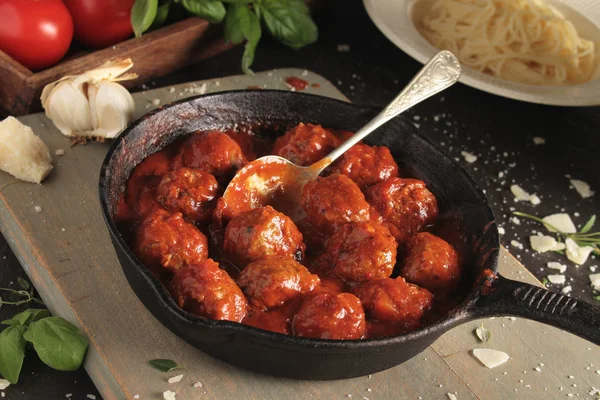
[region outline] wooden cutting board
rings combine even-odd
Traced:
[[[52,154],[60,148],[65,150],[65,156],[53,158],[55,169],[42,185],[18,183],[0,188],[0,228],[51,312],[75,323],[90,337],[90,347],[84,366],[105,399],[160,399],[165,390],[177,392],[177,399],[382,399],[448,399],[447,393],[455,393],[458,399],[558,399],[568,397],[589,398],[592,387],[600,388],[600,349],[589,342],[554,328],[522,319],[497,318],[471,322],[451,330],[414,359],[384,372],[349,380],[322,382],[297,381],[260,375],[230,366],[202,353],[174,335],[153,318],[130,289],[120,268],[99,208],[97,190],[100,166],[110,143],[96,143],[73,147],[42,113],[18,118],[36,132],[50,148]],[[321,76],[297,69],[279,69],[250,76],[237,76],[156,89],[135,94],[137,118],[155,107],[156,98],[163,104],[202,92],[211,92],[259,86],[267,88],[289,90],[283,81],[286,76],[298,76],[321,87],[309,87],[308,92],[343,99],[343,94]],[[473,348],[489,347],[506,352],[512,357],[507,363],[492,370],[485,368],[469,353]],[[503,248],[499,270],[507,277],[540,284]],[[172,358],[186,368],[166,374],[152,369],[146,362],[156,358]],[[489,343],[479,343],[472,331],[482,323],[493,333]],[[10,176],[0,172],[0,187],[15,180]],[[181,373],[185,375],[179,383],[168,384],[167,378]],[[193,387],[195,382],[201,382],[203,387]],[[36,212],[34,206],[41,206],[42,212]]]

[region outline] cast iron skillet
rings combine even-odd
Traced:
[[[169,105],[148,114],[130,126],[112,145],[101,168],[99,189],[102,211],[125,276],[138,297],[155,317],[175,334],[208,354],[235,365],[267,374],[304,379],[338,379],[365,375],[389,368],[414,357],[450,328],[476,318],[495,315],[515,315],[554,325],[600,345],[600,309],[587,303],[520,282],[512,281],[496,274],[499,252],[499,240],[493,214],[483,194],[463,169],[428,140],[415,132],[414,126],[400,118],[393,119],[368,138],[368,143],[388,146],[401,168],[412,176],[424,180],[437,198],[441,209],[440,230],[465,257],[465,300],[441,320],[405,335],[380,339],[342,341],[310,339],[274,333],[228,321],[216,321],[194,316],[180,309],[162,284],[152,276],[133,253],[116,228],[113,218],[119,197],[133,168],[149,155],[163,148],[179,136],[193,131],[260,123],[275,123],[286,127],[302,122],[317,123],[330,128],[340,128],[355,131],[371,118],[377,110],[318,96],[288,92],[259,90],[218,93],[190,99]]]

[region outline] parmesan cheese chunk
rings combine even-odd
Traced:
[[[472,352],[475,357],[485,366],[490,369],[494,368],[507,362],[509,358],[509,355],[503,352],[496,350],[484,348],[485,349],[474,349]]]
[[[593,250],[593,247],[589,246],[582,247],[578,246],[576,242],[569,238],[567,238],[565,242],[566,244],[566,255],[569,260],[577,264],[581,265],[585,263]]]
[[[556,228],[560,231],[564,233],[576,233],[576,228],[573,222],[568,214],[564,213],[557,213],[559,214],[554,214],[544,217],[543,221],[551,225]],[[547,226],[545,227],[551,232],[556,232],[556,230]]]
[[[590,274],[589,277],[592,287],[597,291],[600,291],[600,273],[595,273],[597,274]]]
[[[554,284],[564,284],[566,280],[565,276],[563,275],[548,275],[547,277],[548,281]]]
[[[461,154],[467,163],[474,163],[476,160],[477,162],[477,156],[471,153],[465,151],[461,151]]]
[[[567,286],[566,286],[562,289],[562,293],[567,294],[571,292],[572,291],[572,287],[569,285]]]
[[[0,390],[5,390],[10,384],[10,382],[8,380],[0,378]]]
[[[50,172],[53,168],[51,164],[52,160],[48,148],[37,135],[34,134],[31,128],[23,124],[13,117],[9,117],[0,122],[0,169],[11,174],[18,179],[29,182],[40,183]]]
[[[534,235],[530,237],[530,244],[532,249],[540,253],[551,251],[559,251],[565,249],[565,244],[556,241],[556,239],[550,236],[544,236]]]
[[[589,184],[581,180],[574,179],[570,179],[570,182],[578,193],[579,193],[582,198],[587,198],[591,197],[595,194],[594,193],[590,188]]]
[[[514,196],[516,201],[529,201],[530,197],[530,194],[528,193],[518,185],[514,184],[509,188]]]
[[[451,400],[458,400],[457,396],[455,394],[451,393],[447,393],[448,399]]]
[[[567,268],[567,266],[559,263],[557,262],[548,262],[547,264],[548,268],[558,270],[561,274],[565,272]]]

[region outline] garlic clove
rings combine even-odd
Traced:
[[[76,86],[72,84],[69,80],[65,80],[56,85],[47,98],[45,107],[46,115],[64,135],[71,136],[75,133],[92,129],[92,122],[88,100],[85,94]]]
[[[132,119],[135,108],[135,104],[132,96],[124,87],[117,83],[111,82],[102,82],[99,86],[93,100],[90,96],[90,106],[95,112],[97,124],[94,128],[96,136],[101,136],[107,138],[113,138],[119,135],[126,127],[129,121]]]

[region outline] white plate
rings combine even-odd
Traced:
[[[534,103],[567,106],[581,106],[600,105],[600,78],[582,84],[558,86],[550,85],[530,85],[512,82],[485,74],[464,66],[460,82],[487,92],[502,96]],[[420,12],[423,5],[427,5],[428,0],[364,0],[365,7],[371,19],[383,34],[397,46],[412,57],[422,63],[427,62],[438,50],[422,37],[416,28],[412,18],[413,12]],[[573,22],[582,36],[600,43],[600,0],[555,0],[549,2],[562,12],[569,19]],[[596,51],[600,51],[599,44]]]

